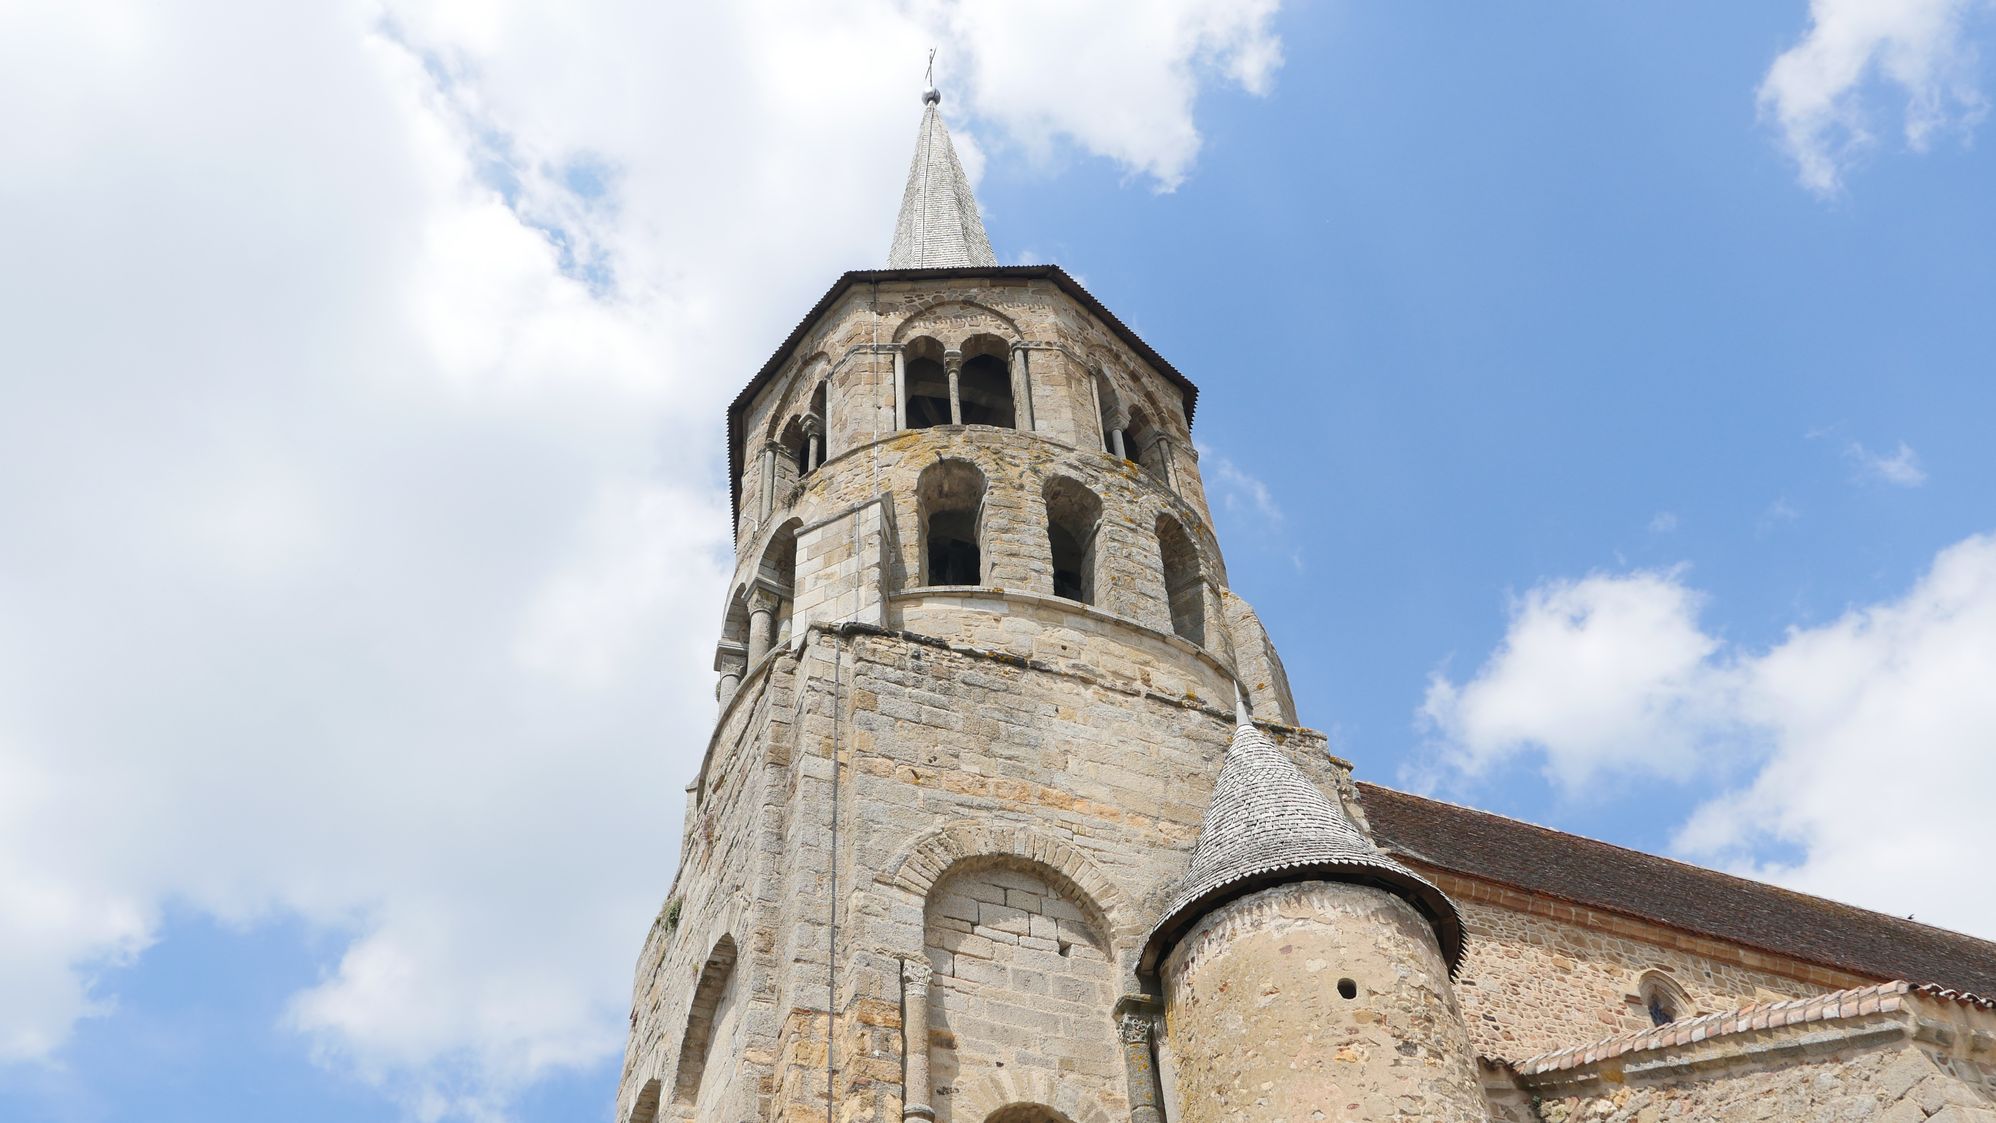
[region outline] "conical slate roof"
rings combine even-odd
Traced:
[[[1152,971],[1200,918],[1228,901],[1274,885],[1307,880],[1324,880],[1378,886],[1407,900],[1432,923],[1443,956],[1453,974],[1462,956],[1463,930],[1458,910],[1438,888],[1379,851],[1372,841],[1261,731],[1245,721],[1237,730],[1205,815],[1191,864],[1180,888],[1145,942],[1139,969]]]
[[[993,266],[997,265],[973,195],[938,110],[940,95],[930,88],[924,95],[925,107],[887,265],[888,269]]]

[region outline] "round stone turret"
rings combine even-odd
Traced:
[[[1260,731],[1244,723],[1237,732],[1211,799],[1190,869],[1144,945],[1140,967],[1154,972],[1164,995],[1166,1032],[1158,1050],[1183,1123],[1232,1123],[1280,1117],[1435,1123],[1478,1123],[1486,1114],[1469,1038],[1451,988],[1451,974],[1462,953],[1461,917],[1436,887],[1388,857]]]

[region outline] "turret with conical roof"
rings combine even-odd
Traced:
[[[1232,1123],[1275,1118],[1330,1118],[1382,1123],[1477,1123],[1486,1116],[1474,1056],[1450,980],[1462,953],[1462,923],[1454,905],[1432,884],[1382,853],[1335,800],[1308,779],[1288,753],[1243,719],[1211,796],[1189,869],[1144,943],[1139,966],[1162,984],[1166,1031],[1158,1050],[1183,1123]]]
[[[1386,855],[1262,732],[1246,721],[1239,725],[1207,809],[1189,871],[1147,938],[1140,966],[1151,970],[1198,919],[1230,901],[1272,885],[1309,880],[1324,880],[1379,887],[1411,903],[1433,927],[1438,946],[1452,973],[1462,955],[1462,923],[1457,909],[1437,887]]]

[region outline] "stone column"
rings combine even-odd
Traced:
[[[1124,1050],[1132,1123],[1163,1123],[1152,1047],[1153,1019],[1149,1014],[1132,1012],[1123,1014],[1120,1019],[1120,1035]]]
[[[762,456],[760,510],[758,525],[766,524],[772,512],[775,496],[776,478],[775,467],[778,448],[772,444],[764,447]]]
[[[893,350],[893,399],[894,429],[899,430],[907,428],[906,406],[905,365],[904,351],[897,345]]]
[[[934,1111],[931,1105],[928,1006],[933,969],[925,960],[904,959],[902,963],[904,1045],[905,1070],[902,1120],[934,1120]]]
[[[806,414],[800,420],[800,425],[806,437],[808,447],[806,471],[814,471],[822,464],[824,448],[823,444],[824,424],[815,414]]]
[[[1176,475],[1175,448],[1169,437],[1158,436],[1153,443],[1158,461],[1163,470],[1160,477],[1167,487],[1175,493],[1178,491]]]
[[[1088,420],[1097,424],[1102,447],[1106,449],[1110,439],[1104,424],[1103,408],[1101,398],[1101,383],[1102,377],[1098,371],[1088,371],[1087,378],[1091,411]],[[1076,433],[1085,432],[1085,427],[1079,427]]]
[[[1119,459],[1129,459],[1125,450],[1124,427],[1120,421],[1112,425],[1110,432],[1111,453]]]
[[[747,664],[747,669],[752,670],[761,663],[773,645],[775,637],[775,614],[781,600],[774,590],[759,584],[749,592],[748,603],[750,613]]]
[[[738,689],[745,673],[746,649],[741,645],[724,640],[717,650],[716,668],[720,673],[716,694],[722,708],[726,707]]]
[[[1036,427],[1034,420],[1029,351],[1023,344],[1014,344],[1010,351],[1011,379],[1015,403],[1015,414],[1018,428],[1023,431],[1034,431]]]
[[[945,364],[947,373],[950,408],[950,425],[962,425],[959,390],[960,373],[963,360],[961,352],[952,350],[945,353]]]

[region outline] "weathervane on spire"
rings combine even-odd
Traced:
[[[925,76],[925,89],[922,96],[923,103],[927,105],[940,103],[941,96],[934,83],[933,76],[936,48],[932,47],[928,54],[928,64]]]

